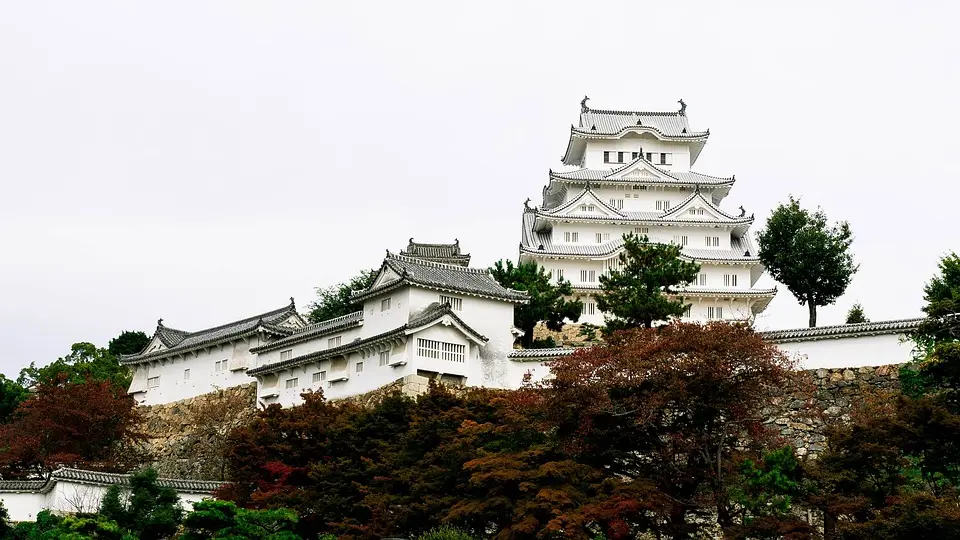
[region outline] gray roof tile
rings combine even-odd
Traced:
[[[121,356],[120,362],[124,364],[131,364],[168,357],[225,341],[235,339],[252,334],[262,324],[265,328],[281,335],[287,335],[293,333],[294,329],[282,328],[275,325],[293,316],[303,322],[296,310],[295,305],[292,298],[290,304],[278,309],[215,327],[193,332],[177,330],[170,332],[168,328],[164,327],[161,320],[155,333],[169,348],[158,351]],[[169,346],[165,340],[170,340]]]
[[[396,255],[388,252],[381,270],[388,268],[400,276],[400,279],[384,283],[366,290],[355,292],[352,298],[356,301],[391,290],[404,284],[411,284],[439,290],[524,303],[528,301],[527,293],[506,288],[499,284],[490,274],[488,270],[476,269],[460,266],[433,262],[401,255]]]
[[[760,332],[761,336],[767,340],[776,343],[796,341],[810,341],[826,339],[884,334],[904,334],[916,330],[925,319],[921,318],[895,320],[805,328],[767,331]]]
[[[626,128],[641,125],[655,129],[665,136],[670,137],[694,137],[706,135],[708,132],[695,132],[691,130],[686,116],[676,112],[651,112],[600,110],[588,110],[580,113],[579,130],[586,133],[607,134],[616,134]]]
[[[511,351],[508,355],[509,359],[522,361],[527,360],[544,360],[567,356],[574,353],[579,348],[567,348],[557,347],[555,348],[529,349],[519,349]]]
[[[251,349],[251,352],[256,353],[274,350],[320,337],[324,335],[341,331],[345,329],[362,325],[364,319],[362,310],[349,314],[308,325],[287,336],[261,346]]]
[[[450,304],[433,303],[420,312],[411,314],[407,323],[397,328],[369,337],[355,340],[350,343],[336,347],[310,353],[279,362],[264,365],[248,371],[247,374],[254,376],[265,373],[270,373],[322,360],[354,351],[374,344],[381,341],[392,339],[405,334],[409,330],[415,329],[437,320],[446,315],[450,315],[452,319],[466,331],[479,341],[486,342],[487,338],[469,326],[452,311]]]
[[[52,472],[48,479],[36,480],[24,480],[0,481],[0,492],[19,491],[48,492],[59,480],[82,483],[107,486],[112,485],[129,485],[131,474],[112,473],[68,468],[63,468]],[[163,487],[168,487],[180,492],[211,493],[222,486],[225,482],[166,478],[158,478],[158,484]]]
[[[414,242],[414,238],[410,238],[408,245],[400,254],[406,256],[417,258],[429,261],[464,266],[468,266],[471,258],[470,254],[461,253],[459,242],[456,238],[454,244],[431,244]]]

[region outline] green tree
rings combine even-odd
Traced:
[[[89,342],[80,342],[72,345],[70,353],[49,364],[39,367],[33,362],[27,367],[22,369],[17,382],[25,388],[33,388],[42,383],[51,383],[58,380],[73,383],[80,383],[87,380],[106,381],[125,391],[129,388],[131,377],[129,369],[119,363],[118,359],[106,349],[100,348]],[[65,379],[59,376],[65,374]]]
[[[325,288],[316,288],[317,299],[308,306],[307,319],[311,322],[318,322],[342,316],[358,310],[351,299],[351,292],[359,290],[365,290],[373,283],[378,273],[377,269],[372,270],[364,270],[358,275],[343,283]]]
[[[759,232],[759,258],[775,280],[784,284],[802,305],[807,305],[809,313],[809,328],[817,325],[817,307],[832,304],[847,288],[858,268],[850,252],[853,236],[848,223],[844,221],[830,226],[824,212],[818,208],[813,212],[800,207],[799,200],[791,196],[788,203],[779,205],[767,220],[765,228]]]
[[[231,501],[204,500],[194,504],[193,509],[184,520],[184,531],[180,538],[184,540],[229,539],[233,540],[252,539],[281,540],[295,540],[303,538],[295,532],[298,516],[291,510],[282,508],[259,510],[239,508]]]
[[[29,393],[27,389],[22,386],[16,381],[8,379],[0,373],[0,423],[8,422],[14,412],[27,397]]]
[[[911,337],[915,346],[915,361],[901,369],[901,374],[919,394],[936,390],[944,394],[956,409],[960,411],[960,340],[960,318],[956,317],[960,310],[960,257],[954,252],[941,258],[938,267],[939,272],[924,287],[924,304],[923,311],[928,317]]]
[[[847,314],[846,319],[846,324],[850,324],[865,323],[870,322],[868,318],[866,318],[862,305],[858,302],[852,305]]]
[[[601,292],[596,295],[597,305],[600,310],[613,315],[606,318],[607,332],[634,327],[652,327],[653,322],[681,316],[686,308],[682,298],[672,299],[668,296],[675,293],[674,287],[694,281],[700,269],[700,264],[679,259],[681,249],[678,245],[651,243],[646,236],[627,234],[623,251],[619,256],[619,267],[599,277]]]
[[[10,523],[10,518],[9,513],[3,504],[2,500],[0,500],[0,540],[4,540],[12,537],[13,532],[13,528]]]
[[[142,331],[124,331],[118,336],[110,340],[107,350],[111,354],[115,356],[137,354],[144,350],[150,341],[150,337]]]
[[[122,501],[119,489],[110,489],[101,502],[100,515],[105,519],[114,521],[123,528],[128,530],[138,538],[148,540],[157,540],[171,537],[178,530],[183,514],[176,491],[159,485],[156,470],[147,469],[134,474],[130,481],[130,492],[126,501]]]
[[[516,305],[514,311],[514,325],[525,333],[520,339],[522,345],[527,348],[534,346],[534,329],[537,323],[542,321],[551,330],[558,331],[562,329],[565,318],[576,323],[584,307],[579,300],[566,300],[573,292],[569,281],[559,279],[556,285],[550,283],[550,275],[534,261],[524,262],[515,265],[509,260],[499,260],[490,270],[493,277],[504,287],[527,292],[530,298],[528,304]]]

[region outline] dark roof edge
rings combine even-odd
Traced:
[[[774,343],[780,343],[802,341],[809,341],[888,334],[904,334],[916,330],[925,319],[921,318],[913,318],[863,323],[837,325],[809,328],[800,328],[780,330],[774,330],[758,332],[763,338]]]

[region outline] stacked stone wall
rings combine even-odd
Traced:
[[[251,383],[167,404],[142,407],[143,417],[142,431],[147,435],[146,450],[154,457],[154,464],[161,476],[210,480],[224,480],[225,464],[222,456],[226,433],[249,420],[256,415],[256,383]],[[899,366],[872,367],[809,370],[800,372],[798,387],[781,391],[776,397],[774,405],[763,411],[769,425],[778,429],[782,437],[796,448],[800,455],[815,458],[824,450],[825,428],[832,423],[849,421],[854,405],[868,395],[881,391],[899,390]],[[429,386],[429,378],[411,374],[371,392],[344,399],[368,407],[397,390],[403,395],[414,396],[426,392]],[[454,392],[466,391],[463,387],[452,385]]]
[[[164,477],[205,480],[225,480],[226,465],[223,455],[227,435],[232,429],[249,421],[256,413],[256,382],[225,389],[184,400],[163,404],[140,407],[143,420],[140,431],[146,435],[145,450],[153,459],[153,467]]]
[[[899,365],[886,365],[875,367],[843,368],[807,370],[801,372],[797,387],[780,391],[773,406],[763,411],[767,424],[778,428],[781,436],[796,448],[799,455],[815,458],[824,450],[826,427],[836,423],[848,422],[855,406],[869,396],[877,393],[899,391]]]

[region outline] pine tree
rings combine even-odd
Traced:
[[[694,281],[700,269],[700,264],[680,259],[681,247],[676,245],[651,243],[646,236],[628,234],[624,236],[625,243],[623,251],[619,256],[619,266],[599,278],[601,291],[596,297],[598,309],[612,315],[606,318],[607,332],[625,328],[642,327],[651,328],[654,321],[664,321],[672,317],[680,317],[687,308],[682,298],[672,298],[667,295],[675,292],[675,287]]]

